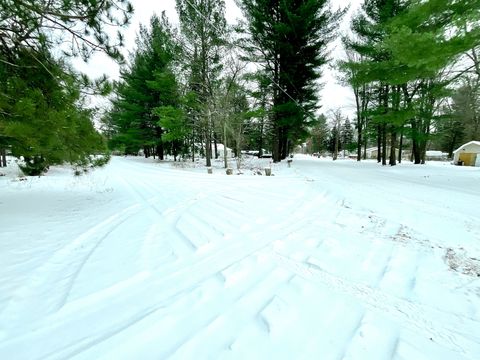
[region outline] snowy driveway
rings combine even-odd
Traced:
[[[476,359],[480,353],[480,275],[479,170],[438,165],[383,168],[375,164],[346,161],[329,162],[303,158],[295,159],[291,170],[279,164],[273,177],[208,175],[132,159],[114,158],[106,168],[76,179],[65,169],[55,169],[47,177],[16,181],[0,178],[0,359],[164,359]]]

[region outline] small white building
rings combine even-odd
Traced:
[[[425,159],[428,160],[433,160],[442,161],[447,160],[448,154],[441,151],[433,150],[427,150],[425,155]]]
[[[225,149],[224,145],[220,143],[217,143],[217,149],[219,157],[222,158],[224,157],[224,153]],[[232,158],[233,156],[233,152],[231,148],[227,147],[226,146],[227,158]],[[213,145],[212,146],[213,148]]]
[[[473,166],[480,167],[480,141],[471,141],[461,146],[456,150],[454,152],[454,158],[453,160],[455,165]]]
[[[366,148],[366,158],[369,159],[376,159],[377,157],[378,152],[378,148],[376,147]]]
[[[366,158],[369,159],[377,159],[378,152],[378,148],[376,147],[366,148]],[[390,146],[387,146],[386,149],[387,159],[390,155]],[[397,148],[395,148],[396,159],[397,158],[398,158],[399,149]]]

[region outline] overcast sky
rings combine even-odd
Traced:
[[[138,0],[131,0],[135,10],[130,26],[124,31],[125,39],[125,47],[124,51],[125,55],[134,49],[134,41],[140,24],[148,24],[151,17],[154,13],[159,14],[164,11],[173,25],[177,25],[179,21],[175,8],[175,0],[162,0],[158,1]],[[348,88],[339,85],[334,71],[328,67],[324,67],[322,81],[324,86],[320,94],[322,107],[321,112],[327,114],[330,109],[341,108],[343,112],[352,118],[354,114],[354,101],[352,91]],[[87,65],[80,60],[74,60],[74,66],[79,70],[86,73],[92,77],[99,77],[103,74],[106,74],[113,79],[118,79],[119,73],[118,65],[103,55],[94,56]],[[235,4],[234,0],[225,0],[226,6],[226,19],[231,24],[235,23],[237,19],[242,17],[242,13]],[[344,7],[352,3],[350,13],[357,7],[361,0],[331,0],[332,8]],[[332,45],[332,57],[337,58],[344,54],[338,41]],[[342,34],[348,31],[348,21],[349,17],[345,18],[341,27]]]

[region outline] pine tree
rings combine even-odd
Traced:
[[[68,65],[68,58],[78,56],[87,59],[94,51],[102,51],[117,61],[123,61],[119,49],[123,41],[119,32],[116,40],[112,40],[108,35],[112,25],[120,27],[128,24],[133,9],[127,0],[86,1],[81,0],[63,1],[58,0],[46,1],[19,0],[15,1],[5,0],[0,3],[0,153],[5,154],[7,148],[13,155],[24,159],[24,171],[29,174],[40,174],[48,169],[50,165],[63,163],[86,164],[93,161],[89,154],[102,153],[105,149],[103,139],[94,128],[92,121],[93,113],[85,107],[81,94],[86,86],[103,85],[99,91],[104,92],[110,88],[103,79],[93,82],[83,75],[76,74]],[[52,54],[63,54],[62,60]]]
[[[352,125],[348,117],[347,117],[342,125],[340,129],[340,136],[343,150],[352,151],[355,149],[356,145],[354,142],[354,133]]]
[[[321,75],[320,67],[327,62],[326,45],[333,39],[338,21],[343,12],[332,12],[328,7],[328,2],[323,0],[304,0],[300,1],[292,0],[246,0],[240,5],[247,20],[247,27],[243,31],[249,34],[243,46],[251,60],[261,65],[268,74],[273,85],[272,90],[272,116],[274,131],[274,146],[273,150],[274,161],[280,161],[287,156],[291,148],[299,142],[305,140],[308,135],[308,129],[315,123],[315,118],[312,114],[318,105],[318,92],[317,81]]]
[[[328,129],[327,122],[325,115],[321,114],[318,119],[317,124],[312,128],[310,132],[311,136],[307,143],[308,147],[309,153],[314,153],[319,154],[328,148],[330,130]]]
[[[409,95],[405,92],[406,99],[413,104],[414,116],[410,122],[412,135],[414,159],[416,163],[424,163],[426,148],[438,108],[439,102],[448,95],[447,85],[458,76],[452,78],[445,74],[445,69],[465,54],[480,45],[480,28],[479,24],[480,14],[480,1],[460,0],[437,0],[421,1],[413,0],[402,14],[394,19],[388,26],[388,35],[385,39],[384,46],[391,54],[397,67],[402,68],[404,81],[415,82]],[[416,99],[411,94],[417,90]]]
[[[137,40],[137,49],[133,55],[131,65],[121,70],[121,81],[117,88],[117,96],[113,103],[111,118],[116,127],[116,134],[111,141],[111,147],[120,147],[128,154],[135,154],[142,148],[146,157],[152,155],[164,159],[164,142],[176,139],[176,135],[163,136],[165,131],[172,131],[177,133],[177,126],[171,122],[178,118],[173,110],[180,107],[180,97],[179,88],[173,66],[177,55],[178,47],[173,38],[170,25],[164,13],[161,18],[154,15],[151,19],[149,28],[142,26]],[[162,123],[162,113],[165,117]],[[172,129],[166,129],[169,125]]]
[[[343,67],[347,74],[353,74],[349,82],[356,88],[364,84],[373,85],[376,90],[375,98],[370,103],[369,116],[377,127],[378,141],[382,164],[386,164],[386,155],[387,142],[390,142],[390,165],[396,165],[395,150],[400,132],[400,150],[404,133],[411,137],[415,163],[424,163],[426,149],[440,100],[449,94],[446,88],[449,80],[443,73],[446,67],[465,53],[478,45],[480,41],[478,23],[480,2],[465,0],[436,0],[399,2],[395,0],[367,0],[362,8],[362,12],[353,19],[352,26],[356,37],[345,41],[347,48],[361,55],[358,59],[345,62]]]
[[[89,58],[93,52],[101,51],[118,60],[123,59],[118,47],[123,46],[123,36],[119,29],[116,38],[113,42],[107,31],[111,31],[111,26],[123,27],[129,23],[133,8],[129,0],[71,0],[67,1],[59,0],[42,0],[38,1],[26,0],[1,0],[0,5],[1,12],[0,23],[0,47],[4,60],[10,62],[15,59],[16,52],[21,48],[27,48],[31,50],[30,56],[38,62],[43,60],[35,55],[38,51],[39,55],[46,49],[51,49],[60,45],[69,45],[68,47],[62,46],[63,54],[69,56],[80,56],[85,59]]]
[[[92,161],[89,155],[103,153],[106,149],[101,135],[97,133],[93,126],[91,110],[82,109],[82,103],[80,99],[80,86],[77,78],[69,73],[64,64],[55,61],[48,53],[41,54],[37,52],[34,56],[46,66],[40,68],[29,50],[25,49],[17,53],[16,66],[12,67],[7,64],[0,64],[0,77],[7,80],[0,83],[1,103],[0,126],[1,135],[0,137],[15,157],[23,157],[24,162],[21,168],[28,175],[39,175],[46,171],[50,165],[61,164],[65,162],[81,165],[85,165]]]

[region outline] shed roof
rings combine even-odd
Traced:
[[[469,143],[464,144],[454,151],[453,153],[457,153],[458,152],[464,148],[471,145],[475,145],[480,147],[480,141],[472,141],[468,142]]]

